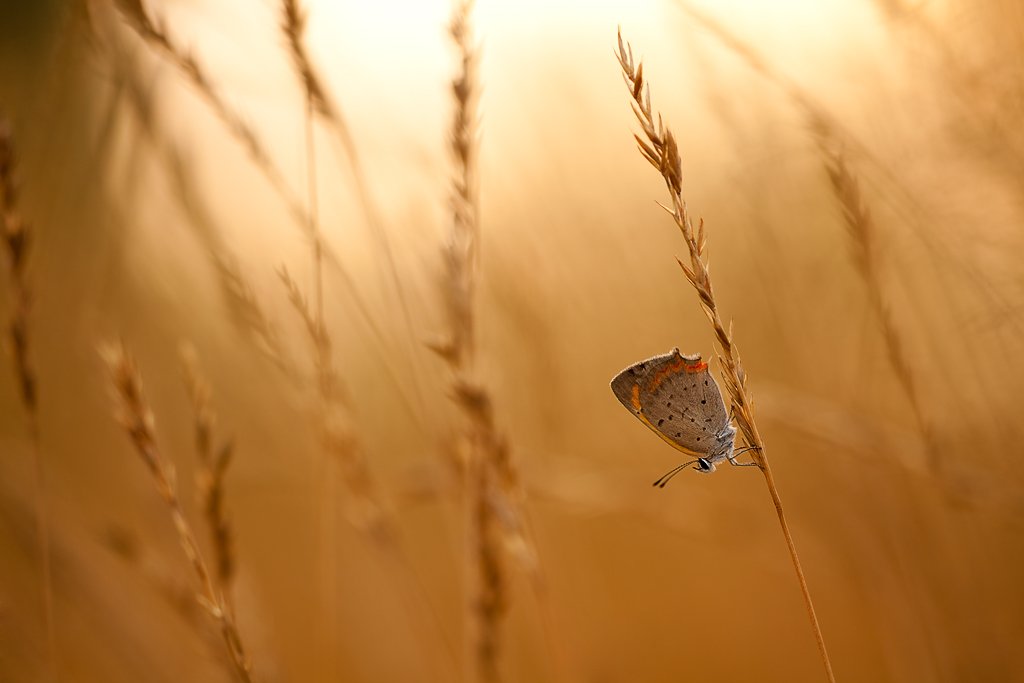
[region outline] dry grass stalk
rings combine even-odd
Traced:
[[[320,416],[321,440],[325,451],[340,464],[343,481],[350,495],[350,521],[359,529],[380,540],[388,539],[392,532],[392,523],[385,511],[374,482],[370,474],[365,456],[350,420],[351,404],[343,383],[334,366],[331,339],[321,317],[314,312],[298,285],[286,270],[281,269],[279,275],[286,289],[290,303],[302,320],[313,349],[313,363],[316,376],[317,393],[320,401]]]
[[[412,594],[406,593],[409,606],[431,611],[421,583],[417,581],[407,560],[395,520],[380,494],[378,485],[371,473],[365,453],[352,424],[352,405],[344,384],[334,366],[331,339],[321,314],[313,310],[299,286],[285,269],[280,269],[279,275],[287,291],[289,302],[300,317],[313,348],[313,361],[319,402],[317,419],[324,452],[340,467],[342,483],[348,495],[348,520],[354,527],[373,541],[383,566],[394,573],[403,589],[413,588]],[[325,475],[326,494],[325,507],[322,511],[325,537],[333,541],[337,537],[333,530],[334,470],[329,468]],[[447,665],[440,653],[445,647],[431,648],[431,655],[437,660],[439,668]],[[335,567],[331,564],[324,570],[334,586]],[[324,601],[332,608],[336,601],[329,595]],[[328,620],[327,630],[336,630],[333,620]],[[332,549],[328,556],[332,564],[335,554]]]
[[[183,576],[173,568],[168,568],[165,558],[144,543],[132,529],[118,525],[110,525],[100,536],[100,542],[114,555],[139,575],[151,591],[162,599],[170,609],[195,631],[216,661],[227,670],[229,675],[233,675],[233,668],[230,662],[220,654],[223,646],[219,630],[209,618],[206,609],[196,600],[196,593],[187,574]]]
[[[518,480],[507,439],[500,433],[494,419],[492,402],[485,388],[456,378],[453,387],[453,396],[467,422],[467,428],[462,436],[465,456],[463,484],[467,498],[471,560],[476,574],[469,606],[473,621],[472,648],[475,680],[487,682],[500,681],[501,624],[509,604],[506,556],[513,555],[536,579],[538,570],[535,554],[526,534],[520,500]]]
[[[161,155],[170,176],[175,194],[212,259],[232,313],[252,335],[259,349],[290,377],[294,375],[294,366],[283,350],[276,327],[266,314],[234,257],[219,238],[220,231],[216,229],[202,205],[201,194],[196,190],[179,151],[171,145],[160,139],[151,116],[152,108],[148,98],[137,85],[138,78],[123,55],[115,53],[109,57],[129,90],[129,98],[145,131]],[[388,348],[386,338],[373,313],[361,295],[355,280],[333,252],[311,228],[317,221],[289,195],[284,199],[289,205],[294,218],[302,227],[304,232],[341,279],[361,318],[381,348]],[[422,406],[417,410],[402,390],[408,383],[405,378],[400,379],[391,364],[385,364],[385,369],[397,390],[397,394],[418,426],[422,428]],[[129,24],[144,38],[146,34],[135,25],[141,21],[144,26],[154,27],[159,25],[132,0],[119,0],[130,7],[121,11],[129,17]],[[98,27],[98,17],[90,13],[90,26],[101,47],[116,40],[105,40]],[[170,57],[171,61],[183,69],[182,63],[195,62],[188,55],[178,51],[178,58]],[[168,37],[166,42],[171,48],[175,47]],[[209,96],[220,98],[214,90]],[[164,43],[154,38],[158,47]],[[165,38],[167,31],[159,31]]]
[[[350,129],[341,109],[333,99],[313,63],[305,43],[306,18],[298,0],[281,0],[281,30],[288,45],[294,68],[302,83],[311,112],[326,122],[343,148],[350,167],[358,198],[374,238],[383,254],[391,285],[396,293],[411,344],[413,327],[409,306],[394,257],[393,250],[380,216],[380,212],[370,193],[364,170]],[[423,410],[422,394],[414,368],[411,372],[416,395]]]
[[[473,376],[476,350],[475,294],[479,259],[480,235],[477,180],[478,126],[477,55],[471,28],[472,0],[461,0],[456,5],[449,28],[461,65],[451,87],[455,108],[449,143],[455,166],[450,201],[452,213],[452,228],[443,250],[444,268],[443,293],[448,329],[447,339],[430,347],[447,362],[453,374],[452,396],[467,425],[460,437],[462,450],[452,463],[461,476],[466,508],[468,539],[472,554],[473,581],[467,583],[469,616],[472,626],[466,632],[471,641],[472,676],[476,681],[500,681],[500,623],[508,607],[506,555],[513,554],[536,579],[539,575],[532,544],[527,536],[516,472],[506,439],[500,434],[494,419],[491,398],[486,388]]]
[[[291,275],[282,267],[278,273],[287,291],[289,301],[302,320],[311,345],[318,401],[316,419],[323,451],[329,458],[323,462],[324,469],[313,474],[324,485],[319,512],[319,520],[324,556],[320,571],[324,589],[323,601],[325,608],[322,625],[324,650],[320,655],[327,657],[327,671],[329,676],[336,676],[333,644],[338,631],[336,604],[337,534],[335,529],[336,465],[340,468],[342,483],[347,491],[348,523],[377,543],[377,549],[390,551],[388,559],[402,559],[394,522],[380,498],[376,484],[370,473],[366,457],[351,421],[351,403],[344,385],[334,366],[331,339],[324,320],[321,295],[318,287],[319,306],[314,310]]]
[[[489,449],[498,445],[486,390],[466,379],[472,375],[475,350],[474,299],[480,239],[476,165],[477,113],[476,68],[477,62],[470,24],[472,1],[460,1],[456,5],[449,28],[461,65],[451,87],[455,106],[450,138],[451,153],[456,166],[450,199],[452,214],[451,231],[443,252],[445,273],[443,293],[449,333],[447,341],[432,348],[448,362],[454,374],[453,395],[468,424],[461,438],[462,452],[454,465],[461,466],[462,486],[466,506],[467,540],[472,579],[466,583],[469,626],[466,631],[469,645],[471,679],[481,683],[491,683],[501,680],[498,664],[500,656],[500,623],[507,609],[507,584],[499,534],[489,492],[496,490]]]
[[[232,604],[231,589],[236,567],[231,526],[225,510],[225,477],[233,455],[233,443],[229,440],[215,447],[214,438],[216,419],[211,402],[212,388],[200,370],[197,353],[193,347],[187,345],[180,350],[186,388],[194,413],[195,444],[199,462],[199,489],[204,519],[212,541],[216,582],[228,605]]]
[[[152,475],[158,492],[167,505],[181,545],[199,584],[196,598],[216,625],[223,641],[233,671],[239,681],[250,683],[253,679],[250,661],[234,618],[222,591],[218,588],[205,560],[192,528],[185,515],[176,491],[176,483],[173,465],[166,461],[156,442],[154,416],[144,396],[141,376],[134,361],[127,353],[122,343],[115,343],[103,349],[102,356],[108,367],[116,404],[115,416],[128,435],[137,453]]]
[[[162,18],[151,13],[141,0],[116,0],[116,6],[129,25],[144,41],[166,57],[187,79],[230,133],[244,148],[252,161],[268,180],[286,204],[293,217],[303,229],[307,228],[309,221],[299,201],[294,197],[285,180],[284,175],[276,165],[257,134],[238,112],[233,109],[218,92],[206,70],[196,58],[176,43],[164,24]]]
[[[32,296],[27,275],[28,263],[32,241],[29,224],[21,216],[18,205],[18,192],[14,175],[15,160],[10,130],[6,122],[0,119],[0,209],[2,220],[4,245],[10,269],[10,285],[13,302],[13,312],[8,331],[21,400],[32,420],[36,420],[38,412],[37,379],[29,357],[29,315],[31,310]]]
[[[703,310],[715,334],[720,350],[719,358],[726,390],[730,398],[731,412],[748,446],[752,447],[752,458],[765,477],[802,591],[808,613],[828,679],[834,682],[834,675],[806,581],[767,458],[764,442],[757,429],[751,400],[738,350],[734,344],[731,323],[727,328],[721,317],[714,293],[707,260],[703,254],[707,242],[702,220],[695,229],[682,194],[681,160],[674,136],[662,121],[660,113],[656,118],[650,103],[650,88],[644,81],[641,63],[635,63],[630,45],[624,42],[619,32],[617,56],[632,100],[633,111],[643,130],[643,135],[635,135],[641,154],[663,177],[671,199],[671,207],[663,206],[677,225],[689,251],[689,264],[676,258],[687,279],[696,292]]]
[[[326,122],[343,148],[354,180],[357,197],[380,249],[383,253],[392,286],[397,296],[403,319],[412,338],[413,324],[408,302],[399,278],[393,251],[378,208],[371,195],[366,173],[359,158],[354,139],[339,105],[335,101],[315,67],[305,44],[306,17],[297,0],[281,0],[281,29],[289,48],[295,70],[301,80],[311,112]],[[422,403],[422,396],[417,382],[417,394]]]
[[[675,0],[676,5],[705,29],[722,44],[741,59],[755,72],[769,82],[773,83],[783,91],[788,99],[804,114],[825,122],[838,130],[840,126],[828,112],[803,91],[796,83],[777,72],[761,57],[753,47],[734,34],[713,18],[686,0]],[[850,138],[851,143],[855,141],[852,137],[844,133],[844,137]]]
[[[446,360],[457,374],[471,372],[475,347],[474,303],[480,241],[477,176],[477,140],[478,136],[476,71],[477,57],[471,38],[469,19],[473,2],[459,2],[450,25],[450,33],[458,51],[461,69],[451,85],[455,108],[450,135],[450,149],[456,168],[452,181],[450,200],[453,221],[451,231],[444,249],[444,300],[448,323],[448,340],[431,347]]]
[[[739,57],[756,73],[779,88],[800,113],[819,142],[827,138],[830,145],[841,145],[869,164],[875,175],[888,190],[897,194],[901,204],[911,210],[902,212],[908,224],[917,234],[921,245],[944,265],[936,271],[935,282],[945,293],[948,300],[955,300],[963,286],[948,281],[949,275],[958,270],[965,274],[1004,320],[1016,325],[1019,317],[1015,306],[1001,289],[993,286],[991,278],[979,269],[974,260],[963,258],[959,250],[951,250],[943,241],[936,239],[933,221],[928,217],[935,212],[918,200],[900,177],[895,174],[834,116],[796,83],[773,68],[753,47],[686,0],[675,0],[676,5],[704,28],[723,45]],[[990,159],[1012,157],[1010,167],[1015,178],[1020,175],[1021,146],[1014,143],[1019,126],[984,116],[979,128],[997,139]],[[924,416],[913,380],[908,384],[906,377],[912,377],[912,373],[899,378],[914,411],[916,423],[929,452],[929,467],[932,473],[937,472],[939,447],[937,435]],[[949,55],[944,46],[937,46],[944,52],[943,74],[952,74],[953,91],[966,101],[974,102],[985,99],[976,93],[984,84],[965,72],[961,63],[951,66]],[[887,14],[909,20],[914,13],[903,15],[909,9],[897,1],[878,0]],[[911,367],[905,363],[903,370],[895,360],[893,364],[898,376]],[[892,355],[891,342],[898,338],[883,330]],[[899,350],[897,355],[905,356],[905,352]],[[910,322],[904,314],[904,323]]]
[[[317,115],[323,117],[339,129],[347,140],[352,140],[347,125],[328,93],[317,71],[314,67],[305,45],[304,38],[306,23],[306,17],[297,0],[281,0],[281,29],[287,41],[294,66],[301,80],[308,99]]]
[[[334,462],[340,463],[343,482],[349,493],[349,521],[374,540],[387,565],[402,572],[402,578],[414,580],[392,519],[379,496],[365,457],[350,421],[351,407],[340,378],[334,370],[330,340],[324,313],[323,238],[319,228],[314,131],[314,114],[325,118],[345,146],[364,210],[383,248],[411,337],[411,321],[389,244],[369,195],[353,141],[339,110],[331,101],[307,53],[304,42],[305,18],[296,1],[283,0],[281,28],[289,45],[294,65],[302,80],[306,97],[306,141],[309,231],[313,239],[314,306],[310,307],[294,280],[282,269],[281,276],[292,304],[302,319],[314,348],[313,359],[317,377],[321,438],[326,453],[333,457],[325,462],[326,471],[316,477],[324,482],[323,504],[319,513],[325,556],[322,577],[325,583],[325,602],[328,607],[323,630],[329,647],[328,674],[334,676],[334,650],[337,628],[336,613],[337,535],[334,525],[336,496]],[[422,589],[422,585],[413,580],[406,582]],[[417,393],[422,411],[422,395],[417,386]],[[367,314],[373,330],[378,331]],[[420,604],[427,605],[421,594]],[[388,372],[395,372],[389,363]]]
[[[885,296],[878,258],[878,229],[862,197],[858,180],[851,170],[841,149],[831,143],[827,130],[819,128],[815,131],[832,190],[842,209],[843,219],[851,238],[854,262],[866,286],[870,305],[878,320],[893,370],[908,399],[918,428],[927,445],[928,465],[932,472],[936,471],[938,464],[939,445],[924,412],[915,374],[893,312]]]
[[[190,225],[204,247],[215,269],[217,280],[231,316],[238,326],[248,334],[259,351],[286,375],[294,375],[293,363],[284,350],[276,324],[272,321],[257,297],[253,286],[242,270],[237,259],[221,238],[222,232],[215,224],[202,199],[201,194],[195,186],[193,177],[179,150],[170,143],[160,144],[153,130],[153,142],[162,153],[162,159],[170,177],[173,192],[186,216]]]
[[[42,453],[39,420],[38,388],[37,377],[30,358],[30,316],[32,308],[32,294],[27,272],[32,240],[29,223],[23,219],[18,206],[18,191],[14,175],[15,159],[10,128],[6,120],[0,117],[0,228],[10,271],[9,283],[12,300],[12,314],[8,329],[8,339],[21,402],[26,414],[31,445],[35,492],[37,537],[42,588],[43,618],[47,644],[47,663],[51,680],[56,680],[57,654],[54,620],[53,593],[48,506],[46,500],[46,481]]]
[[[243,272],[236,257],[222,239],[223,232],[216,223],[195,181],[195,176],[179,146],[161,134],[155,114],[151,89],[145,85],[146,79],[116,32],[111,32],[106,40],[93,40],[93,44],[114,72],[115,80],[146,141],[150,144],[167,174],[173,195],[187,218],[187,224],[203,247],[213,267],[232,320],[254,343],[259,351],[291,378],[294,373],[291,361],[284,352],[276,326],[266,313],[256,295],[254,288]],[[90,23],[93,34],[98,38],[101,30]]]
[[[300,71],[305,93],[305,119],[309,231],[312,239],[315,308],[310,310],[295,282],[290,280],[285,271],[281,273],[291,301],[304,321],[314,347],[314,365],[317,371],[321,436],[326,452],[339,454],[342,462],[351,461],[350,456],[356,447],[354,437],[339,441],[340,436],[350,437],[353,433],[346,424],[337,422],[345,413],[338,412],[335,390],[341,386],[334,372],[324,310],[323,256],[323,237],[319,228],[314,112],[332,112],[326,94],[306,55],[302,38],[305,23],[296,2],[284,2],[282,27],[292,51],[293,62]],[[325,609],[322,613],[318,657],[326,660],[326,675],[330,678],[337,677],[337,661],[332,644],[337,641],[338,625],[337,602],[337,569],[338,543],[335,525],[336,477],[332,458],[315,462],[313,480],[322,482],[323,487],[317,512],[320,535],[321,561],[319,565]],[[359,462],[363,480],[367,480],[365,462]],[[361,496],[356,495],[349,500],[353,507]]]
[[[351,423],[351,405],[341,379],[334,369],[331,342],[324,313],[323,241],[318,222],[317,189],[313,117],[315,113],[327,118],[347,144],[361,198],[372,225],[379,228],[347,128],[340,114],[331,102],[305,50],[303,39],[305,21],[296,2],[284,0],[282,7],[282,27],[291,49],[294,63],[303,81],[306,97],[306,132],[309,196],[308,205],[309,231],[313,239],[314,303],[311,307],[297,284],[284,269],[279,272],[290,302],[302,319],[313,348],[313,358],[319,402],[319,422],[324,450],[341,466],[342,480],[349,494],[349,521],[359,530],[377,542],[390,566],[404,572],[404,578],[412,578],[392,519],[378,493],[363,451]],[[334,527],[335,473],[329,466],[322,476],[325,486],[323,505],[320,511],[320,522],[327,549],[326,562],[323,570],[326,587],[325,601],[329,610],[324,628],[328,644],[336,640],[336,578],[337,536]],[[411,323],[387,240],[380,231],[410,331]],[[381,336],[370,316],[364,313],[374,332]],[[328,663],[332,671],[335,662],[332,658]],[[421,604],[427,603],[419,595]]]
[[[231,255],[210,249],[209,253],[216,268],[221,289],[226,296],[232,317],[239,322],[240,326],[250,334],[259,351],[271,361],[286,375],[291,376],[294,372],[292,362],[284,352],[276,324],[270,319],[256,295],[253,287],[242,271],[237,261]]]
[[[947,280],[948,274],[956,270],[962,271],[1000,312],[1006,321],[1017,321],[1016,308],[1003,291],[992,285],[991,280],[972,260],[962,258],[962,254],[935,238],[934,225],[929,217],[934,211],[922,204],[900,176],[891,172],[889,168],[836,117],[791,79],[774,69],[753,47],[687,0],[675,0],[676,5],[706,30],[725,47],[738,56],[757,74],[780,89],[813,129],[825,129],[830,135],[871,165],[873,172],[909,211],[908,224],[918,235],[920,244],[949,267],[939,268],[937,282],[952,297],[952,285]],[[1014,148],[1005,142],[1010,136],[1004,135],[999,137],[997,157]],[[986,130],[1000,131],[998,123],[985,126]],[[1021,172],[1016,161],[1013,167],[1016,178]],[[973,87],[960,89],[961,93],[974,91]],[[1019,127],[1014,118],[1013,130],[1014,136]]]

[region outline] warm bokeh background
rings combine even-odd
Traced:
[[[482,52],[479,367],[521,473],[545,589],[538,591],[510,559],[510,608],[502,634],[501,669],[507,681],[821,681],[816,650],[771,503],[756,469],[681,476],[662,492],[649,487],[678,457],[618,405],[607,383],[622,366],[674,347],[711,356],[713,337],[673,258],[686,248],[655,200],[666,200],[663,183],[635,151],[632,116],[613,51],[617,24],[644,59],[655,102],[680,139],[689,207],[706,219],[717,297],[735,326],[757,412],[840,681],[1024,681],[1024,476],[1021,420],[1024,338],[1024,12],[1016,0],[702,2],[480,1],[473,18]],[[424,344],[443,335],[441,246],[449,229],[451,80],[457,68],[444,1],[308,2],[308,45],[351,129],[393,256],[412,325],[407,324],[386,256],[360,208],[345,151],[324,125],[313,130],[322,231],[341,265],[325,268],[326,313],[338,365],[356,405],[355,423],[371,465],[400,522],[409,571],[392,569],[344,516],[345,487],[324,485],[308,341],[275,272],[285,265],[304,288],[312,288],[310,245],[277,193],[181,74],[137,35],[109,2],[36,1],[0,8],[0,112],[10,119],[20,161],[21,212],[34,225],[32,355],[39,374],[42,449],[51,519],[60,681],[226,681],[221,651],[186,597],[192,577],[151,479],[115,422],[98,344],[120,337],[140,362],[163,449],[175,462],[188,512],[198,527],[191,411],[177,355],[182,342],[192,343],[213,386],[219,433],[236,441],[226,497],[239,552],[238,619],[262,682],[461,680],[467,567],[465,523],[444,457],[460,422],[448,398],[449,370]],[[273,2],[172,0],[145,3],[209,73],[215,88],[255,129],[296,197],[307,196],[306,110]],[[0,679],[46,680],[30,447],[9,361],[0,384]],[[876,280],[917,388],[920,422],[898,377],[807,116],[828,116],[875,219]],[[235,264],[280,335],[286,369],[268,361],[233,297],[217,260]],[[338,495],[334,551],[323,543],[325,500]]]

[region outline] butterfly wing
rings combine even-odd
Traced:
[[[613,379],[611,385],[613,392],[628,410],[673,447],[693,457],[703,457],[713,449],[716,435],[728,425],[728,418],[720,391],[699,355],[683,356],[675,348],[672,352],[642,361],[626,368]]]
[[[639,415],[641,411],[640,394],[640,387],[645,384],[652,370],[663,367],[671,361],[673,353],[669,353],[638,362],[624,369],[613,378],[611,384],[612,391],[622,404],[635,415]]]
[[[705,369],[694,376],[700,396],[699,405],[696,406],[698,411],[698,421],[702,421],[701,427],[706,427],[708,433],[714,436],[722,433],[731,426],[728,412],[721,391],[714,378],[705,366]]]

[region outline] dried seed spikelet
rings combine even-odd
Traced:
[[[145,398],[141,375],[134,360],[127,352],[122,341],[102,346],[100,353],[107,366],[115,401],[115,416],[128,435],[137,453],[152,474],[157,490],[166,503],[181,546],[189,562],[198,583],[196,598],[216,625],[225,646],[229,664],[240,682],[249,683],[253,680],[250,661],[231,611],[223,594],[214,581],[191,526],[186,517],[177,494],[173,466],[164,459],[156,443],[154,415]]]
[[[381,540],[392,541],[394,532],[393,522],[381,498],[370,472],[366,457],[351,420],[351,403],[343,383],[334,366],[330,335],[318,314],[314,313],[298,285],[285,269],[280,269],[279,274],[288,294],[289,301],[302,320],[313,348],[313,359],[320,407],[318,419],[322,443],[326,452],[339,461],[343,481],[349,494],[349,519],[356,527]]]
[[[37,420],[38,400],[36,375],[30,360],[30,334],[29,317],[33,300],[27,277],[27,269],[31,246],[31,236],[28,223],[24,220],[18,208],[18,195],[14,172],[15,161],[10,129],[5,120],[0,119],[0,226],[10,272],[10,285],[14,309],[7,330],[21,400],[33,423]]]
[[[186,345],[180,350],[186,387],[193,408],[196,449],[199,461],[198,485],[201,507],[214,552],[215,574],[218,586],[224,595],[226,601],[231,602],[231,585],[235,571],[235,563],[232,529],[227,516],[225,496],[226,477],[233,455],[233,443],[229,440],[217,446],[214,442],[216,416],[212,407],[212,389],[199,367],[198,355],[192,346]]]

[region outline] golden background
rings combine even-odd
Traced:
[[[1024,681],[1024,476],[1021,419],[1024,337],[1024,9],[1012,0],[765,2],[480,2],[471,15],[479,62],[480,261],[476,303],[476,368],[518,470],[537,567],[513,551],[503,557],[509,608],[500,625],[499,674],[506,681],[823,681],[821,664],[770,500],[756,470],[725,467],[709,478],[687,472],[662,491],[649,486],[678,456],[621,408],[607,384],[623,366],[673,348],[714,357],[713,336],[675,259],[687,248],[656,201],[668,202],[663,182],[635,150],[635,121],[613,52],[617,26],[642,58],[655,105],[679,139],[688,206],[705,220],[716,295],[742,353],[756,412],[839,681]],[[367,218],[344,144],[322,120],[313,121],[311,159],[305,97],[281,29],[278,2],[172,0],[144,6],[210,76],[210,85],[258,136],[290,194],[306,207],[312,163],[320,227],[331,254],[323,269],[324,310],[337,370],[351,398],[351,424],[400,532],[404,560],[393,562],[346,516],[347,491],[318,441],[318,401],[309,340],[277,274],[285,266],[306,293],[315,287],[310,242],[281,196],[187,78],[129,22],[131,3],[47,1],[0,9],[0,114],[10,120],[21,216],[31,224],[31,361],[38,374],[40,442],[50,534],[57,679],[78,682],[229,680],[221,643],[191,593],[195,581],[151,478],[116,420],[100,346],[121,338],[138,363],[164,455],[174,463],[185,511],[210,553],[197,498],[193,416],[178,356],[190,343],[212,387],[218,437],[235,444],[225,492],[239,568],[232,592],[257,681],[470,681],[472,555],[462,494],[450,466],[462,419],[450,398],[451,371],[427,345],[445,336],[442,247],[450,230],[452,81],[459,57],[446,31],[452,7],[438,2],[307,2],[305,43],[349,129],[391,258]],[[31,444],[12,366],[6,357],[0,390],[0,680],[49,680]],[[865,274],[810,118],[825,115],[874,220],[873,272]],[[278,334],[282,367],[265,353],[224,272],[232,264]],[[902,380],[891,359],[894,341],[907,362]],[[15,307],[3,288],[0,311],[8,321]]]

